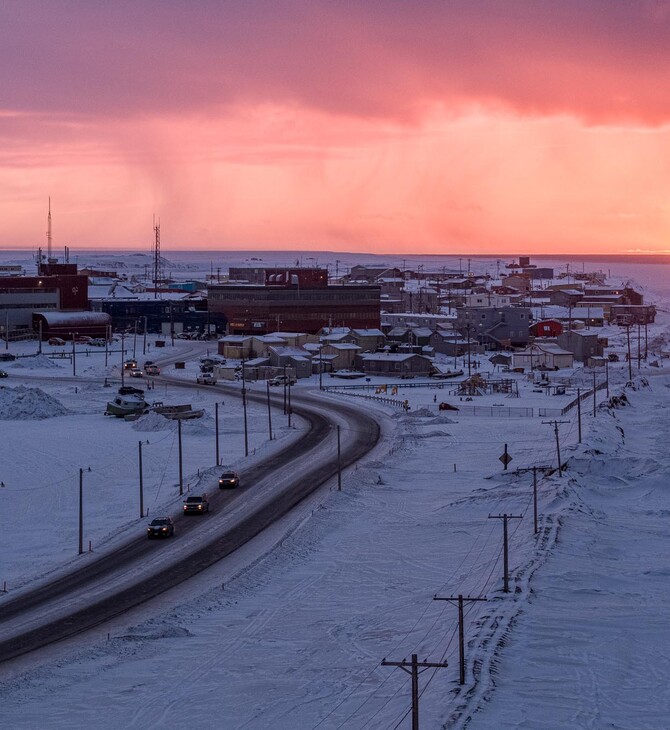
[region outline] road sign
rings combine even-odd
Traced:
[[[505,467],[512,461],[512,457],[511,456],[508,452],[504,452],[499,458],[499,459]]]

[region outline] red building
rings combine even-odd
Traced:
[[[226,315],[229,334],[264,334],[277,331],[291,331],[315,334],[327,326],[344,326],[354,329],[371,329],[380,327],[380,286],[328,286],[326,269],[268,269],[264,271],[265,285],[236,284],[213,285],[208,288],[209,312]]]
[[[557,337],[563,333],[563,326],[559,321],[552,319],[535,322],[531,327],[530,325],[530,334],[536,337]]]

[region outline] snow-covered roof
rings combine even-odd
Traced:
[[[229,344],[242,344],[250,340],[251,340],[251,336],[243,335],[226,335],[226,336],[219,338],[219,342],[223,342]]]
[[[414,357],[425,357],[414,353],[372,353],[370,354],[361,355],[361,359],[368,361],[379,361],[381,362],[386,361],[401,362]]]
[[[101,312],[79,311],[60,311],[48,310],[46,311],[35,311],[32,313],[43,317],[49,326],[55,327],[85,325],[106,325],[112,320],[109,314]]]
[[[276,354],[282,356],[288,356],[295,358],[311,359],[311,354],[302,347],[284,346],[270,346],[270,350]]]
[[[329,343],[328,347],[329,346],[335,349],[343,351],[352,350],[360,350],[361,347],[352,343]]]
[[[384,336],[383,332],[377,328],[373,328],[369,329],[355,329],[351,330],[355,335],[363,337],[377,336],[377,337],[381,336],[382,337]]]

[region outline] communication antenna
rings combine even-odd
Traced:
[[[158,294],[159,284],[162,280],[162,263],[160,251],[160,220],[156,224],[156,219],[154,214],[153,223],[154,234],[153,253],[153,272],[154,294],[154,298],[158,298]]]
[[[50,195],[48,201],[48,218],[47,241],[47,261],[51,263],[52,253],[52,220],[50,202]]]

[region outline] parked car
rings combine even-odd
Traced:
[[[105,347],[106,343],[106,340],[102,338],[93,338],[87,343],[91,346],[100,347]]]
[[[8,373],[6,371],[2,370],[0,370],[0,378],[6,378],[8,377]]]
[[[130,369],[129,373],[130,377],[138,378],[142,378],[143,376],[143,371],[138,368],[134,368]]]
[[[277,386],[290,385],[292,386],[296,384],[297,380],[295,376],[287,375],[279,375],[274,377],[269,380],[269,386]]]
[[[239,486],[239,477],[237,473],[233,471],[229,471],[221,474],[218,484],[220,489],[229,488],[235,488]]]
[[[91,336],[80,335],[75,338],[75,342],[82,344],[90,344],[93,338],[89,337]]]
[[[149,539],[156,538],[165,538],[174,536],[174,524],[170,517],[162,517],[160,518],[155,518],[149,525],[147,529],[147,535]]]
[[[65,340],[59,337],[52,337],[48,339],[48,344],[54,346],[63,346],[66,344]]]
[[[0,361],[12,361],[16,360],[16,356],[14,354],[7,352],[0,352]]]
[[[207,495],[204,494],[199,496],[189,496],[185,501],[184,499],[183,508],[184,514],[203,514],[209,511],[209,503],[207,499]]]
[[[207,373],[202,373],[198,374],[196,380],[198,384],[209,385],[215,385],[217,382],[217,380],[213,373],[209,372],[205,372]]]
[[[144,396],[144,389],[136,388],[132,386],[120,386],[117,392],[121,395],[135,395]]]
[[[146,364],[144,370],[147,376],[153,376],[160,375],[160,369],[157,365],[153,364]]]

